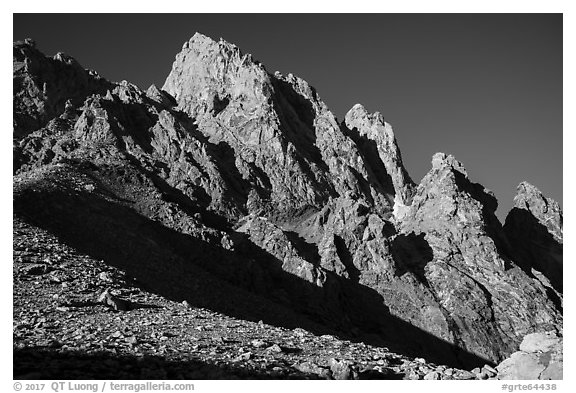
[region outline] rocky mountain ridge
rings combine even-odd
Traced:
[[[68,56],[44,57],[31,41],[14,43],[14,211],[17,217],[52,233],[72,247],[123,270],[160,295],[193,303],[194,291],[181,282],[182,277],[201,273],[290,309],[337,334],[404,353],[420,353],[425,359],[461,367],[472,367],[498,363],[515,351],[526,334],[544,331],[562,333],[562,213],[557,203],[543,196],[534,186],[522,182],[513,208],[502,227],[494,213],[498,204],[492,192],[471,181],[463,165],[450,155],[435,154],[430,172],[416,185],[407,173],[392,128],[379,113],[370,114],[360,104],[354,106],[340,124],[311,85],[294,75],[269,74],[263,65],[224,40],[216,41],[197,33],[182,48],[162,89],[152,85],[146,92],[127,82],[113,83],[85,70]],[[220,311],[242,318],[244,313],[218,305]],[[288,323],[277,316],[271,323],[282,326]]]

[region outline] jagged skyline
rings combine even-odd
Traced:
[[[33,37],[41,50],[50,55],[62,50],[77,58],[83,66],[94,69],[110,80],[126,79],[144,89],[153,82],[161,87],[182,44],[197,30],[216,39],[221,37],[235,44],[245,53],[251,53],[264,64],[269,72],[293,73],[308,81],[342,122],[345,112],[356,103],[361,103],[370,111],[380,111],[395,130],[406,168],[417,183],[429,169],[432,155],[438,151],[452,154],[465,165],[473,181],[481,183],[495,192],[500,205],[498,215],[502,221],[511,206],[519,182],[526,180],[562,204],[562,15],[281,15],[80,15],[15,15],[14,19],[14,40]],[[104,22],[108,28],[93,35],[94,29]],[[53,24],[65,24],[69,29],[52,29]]]
[[[240,325],[222,324],[220,316],[211,316],[210,326],[222,326],[220,331],[188,329],[189,336],[178,335],[177,360],[240,367],[253,376],[282,358],[288,374],[280,375],[274,365],[270,377],[295,376],[293,369],[332,379],[364,379],[366,352],[351,359],[333,346],[330,352],[347,361],[317,356],[330,345],[325,341],[315,348],[293,329],[308,329],[321,340],[330,337],[380,347],[388,361],[390,353],[414,358],[418,372],[390,360],[371,376],[388,379],[514,379],[519,368],[526,379],[563,379],[563,212],[558,203],[523,181],[503,227],[496,216],[497,201],[463,156],[448,149],[433,155],[430,169],[417,187],[407,174],[394,133],[382,114],[357,103],[340,122],[307,81],[286,71],[269,73],[249,47],[243,54],[234,44],[196,32],[179,50],[164,83],[142,89],[128,81],[111,82],[61,52],[49,57],[33,39],[13,43],[13,238],[15,343],[14,376],[29,377],[29,355],[41,360],[73,352],[90,355],[103,350],[112,360],[149,354],[173,361],[161,332],[196,320],[194,316],[164,324],[174,315],[170,307],[154,307],[146,293],[135,294],[129,287],[138,286],[174,302],[175,308],[209,310],[243,321],[256,321],[287,332],[279,342],[253,346],[251,333],[231,336]],[[483,157],[479,169],[494,168],[496,141],[506,141],[507,135],[490,135],[501,127],[482,124],[481,140],[492,145],[473,144],[474,135],[429,132],[430,142],[416,138],[423,157],[445,135]],[[251,355],[234,358],[240,348],[214,346],[214,337],[240,337],[237,344],[251,348]],[[63,316],[80,326],[92,326],[92,330],[70,336],[70,325],[56,324]],[[93,262],[122,270],[124,275],[112,278],[95,269]],[[527,146],[525,133],[518,136],[506,157],[506,168],[514,161],[519,139]],[[92,271],[87,281],[79,282],[74,271]],[[159,318],[152,326],[146,323],[145,308]],[[530,358],[531,368],[515,352],[519,347]],[[544,345],[528,353],[525,341]],[[86,362],[55,371],[86,368]],[[438,95],[438,101],[454,98],[449,93]],[[460,69],[462,52],[453,57]],[[298,367],[311,358],[314,366]],[[50,325],[33,324],[41,317]],[[465,116],[457,111],[448,120]],[[131,328],[129,340],[122,334]],[[556,349],[548,350],[552,338]]]

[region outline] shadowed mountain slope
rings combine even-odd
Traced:
[[[461,162],[440,152],[433,157],[431,170],[417,186],[405,170],[393,130],[380,113],[369,114],[360,104],[354,106],[340,124],[311,85],[294,75],[269,74],[261,63],[226,41],[216,41],[197,33],[182,48],[162,89],[152,85],[146,92],[127,82],[111,83],[81,68],[71,57],[60,60],[43,57],[30,41],[14,44],[14,213],[25,222],[50,231],[72,247],[122,269],[163,296],[193,301],[192,277],[203,276],[220,291],[237,294],[235,304],[212,303],[203,305],[239,318],[265,320],[278,326],[312,326],[319,332],[326,331],[453,365],[470,367],[499,362],[516,350],[524,335],[540,331],[562,331],[562,213],[554,202],[545,198],[533,187],[525,186],[503,228],[494,213],[498,204],[492,193],[470,179]],[[288,311],[250,310],[250,297],[262,298]]]

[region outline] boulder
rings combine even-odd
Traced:
[[[563,379],[563,338],[553,331],[539,332],[526,335],[520,345],[520,351],[515,352],[496,367],[498,372],[497,378],[503,380],[559,380]]]

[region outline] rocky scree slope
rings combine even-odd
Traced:
[[[188,287],[194,288],[194,303],[173,301],[141,287],[142,283],[130,275],[69,247],[51,234],[14,217],[14,327],[14,379],[334,379],[423,379],[442,380],[495,378],[496,370],[486,366],[473,372],[431,363],[422,358],[412,358],[391,352],[388,348],[340,339],[330,334],[314,334],[319,327],[301,315],[297,316],[298,326],[291,328],[270,325],[257,318],[281,313],[286,321],[296,316],[290,310],[217,280],[199,271],[185,277]],[[248,299],[252,319],[240,318],[213,311],[216,305],[227,305],[236,310],[246,307]]]
[[[470,180],[465,169],[454,157],[439,153],[433,157],[431,170],[417,186],[406,172],[392,128],[379,113],[370,114],[360,105],[355,105],[340,124],[309,83],[293,75],[270,74],[260,63],[225,40],[216,41],[197,33],[182,48],[162,89],[152,85],[146,92],[127,82],[113,83],[97,77],[81,84],[86,90],[58,88],[58,95],[38,94],[38,86],[59,86],[71,70],[54,67],[30,67],[34,62],[53,64],[28,42],[14,44],[14,212],[26,222],[50,231],[72,247],[122,269],[158,293],[179,300],[193,301],[194,291],[186,287],[182,272],[199,272],[277,304],[339,335],[451,365],[469,367],[495,364],[515,351],[525,335],[540,331],[562,331],[561,249],[562,213],[556,203],[544,197],[534,186],[521,185],[515,207],[503,228],[494,213],[498,203],[490,191]],[[246,318],[244,307],[216,306],[219,311]],[[69,66],[82,77],[94,76],[69,60]],[[284,326],[296,322],[270,316],[268,322]]]

